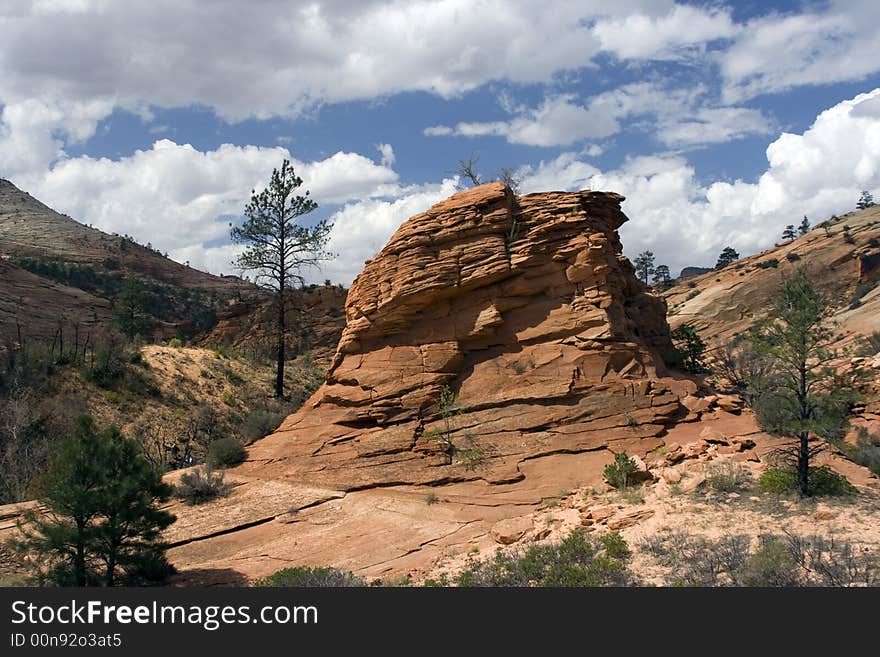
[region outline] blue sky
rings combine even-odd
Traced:
[[[621,192],[630,221],[620,230],[627,256],[649,248],[675,273],[685,265],[711,265],[724,245],[749,254],[773,244],[785,225],[808,215],[814,223],[852,209],[862,188],[880,192],[880,5],[870,0],[815,2],[677,2],[666,0],[575,1],[449,0],[214,1],[10,0],[0,5],[0,173],[60,211],[110,232],[128,233],[204,270],[231,273],[236,247],[228,242],[228,222],[239,216],[252,188],[264,185],[272,168],[288,156],[320,207],[315,215],[335,222],[330,248],[339,256],[309,277],[348,284],[403,220],[455,192],[457,160],[477,156],[479,172],[489,180],[503,167],[515,168],[524,192],[590,188]]]

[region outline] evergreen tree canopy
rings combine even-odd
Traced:
[[[806,235],[810,230],[811,226],[809,221],[806,215],[804,215],[803,219],[798,228],[798,235]]]
[[[300,217],[313,211],[318,207],[306,191],[304,195],[294,194],[304,182],[295,173],[289,161],[284,159],[281,169],[273,169],[268,187],[259,193],[253,192],[250,200],[245,209],[246,220],[242,225],[231,227],[231,237],[234,242],[247,245],[234,264],[242,270],[254,272],[256,283],[274,292],[277,305],[277,362],[275,388],[276,397],[284,397],[284,380],[286,319],[285,290],[305,282],[302,273],[304,268],[316,266],[332,256],[325,250],[332,225],[323,219],[312,226],[303,226],[298,223]]]
[[[634,262],[634,264],[637,276],[647,285],[650,277],[655,271],[654,267],[655,255],[650,251],[644,251],[637,256]]]
[[[856,393],[853,383],[844,381],[828,363],[839,355],[829,347],[834,335],[828,323],[832,309],[828,301],[816,288],[802,265],[781,287],[774,297],[769,315],[760,325],[751,339],[752,347],[767,360],[767,370],[763,375],[752,380],[750,393],[754,400],[753,408],[761,428],[770,433],[794,439],[794,444],[783,452],[797,465],[799,490],[804,495],[809,495],[809,469],[812,458],[822,449],[822,445],[810,445],[811,434],[824,439],[837,439],[844,435],[849,422],[849,412]]]
[[[722,251],[719,256],[714,269],[720,269],[737,260],[740,256],[738,252],[728,245]]]
[[[665,290],[670,286],[671,278],[669,269],[667,265],[661,264],[656,267],[654,271],[653,281],[661,290]]]
[[[38,557],[41,568],[39,575],[44,581],[57,585],[89,586],[93,585],[112,586],[118,583],[121,574],[125,583],[157,578],[171,569],[164,558],[165,545],[160,541],[160,533],[175,520],[173,515],[159,508],[156,504],[169,500],[172,490],[144,458],[137,443],[121,435],[115,427],[100,431],[90,416],[81,416],[72,435],[62,441],[52,459],[48,470],[39,483],[38,500],[46,509],[45,513],[29,512],[21,526],[22,537],[16,544],[21,552]]]
[[[857,209],[866,209],[875,205],[875,203],[872,195],[869,191],[865,190],[862,192],[858,202],[857,203]]]

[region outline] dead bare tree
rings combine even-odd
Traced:
[[[458,161],[458,167],[456,170],[456,174],[464,181],[469,182],[472,187],[478,186],[482,184],[482,181],[476,169],[477,162],[479,161],[479,155],[472,155],[466,160],[463,159]]]

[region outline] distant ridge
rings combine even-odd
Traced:
[[[133,278],[141,281],[153,292],[156,299],[152,314],[156,321],[151,331],[155,337],[173,337],[183,331],[188,335],[214,326],[213,312],[234,301],[251,300],[262,295],[259,289],[238,277],[216,276],[174,261],[126,236],[110,235],[57,212],[5,179],[0,179],[0,339],[51,338],[63,325],[76,330],[107,326],[113,315],[113,303],[122,281]]]
[[[690,266],[682,269],[679,278],[684,279],[706,274],[714,269],[707,267],[702,267]]]

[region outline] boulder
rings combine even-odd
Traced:
[[[617,511],[617,507],[609,505],[599,506],[593,507],[587,512],[586,517],[596,522],[600,522],[613,516]]]
[[[618,530],[632,526],[648,518],[652,517],[656,512],[652,509],[633,509],[621,513],[608,521],[607,525],[609,529]]]
[[[730,413],[736,414],[740,413],[745,405],[744,399],[736,395],[720,395],[717,400],[716,403],[720,409]]]
[[[674,468],[664,468],[661,472],[661,476],[662,480],[666,482],[671,484],[680,482],[682,478],[680,471]]]
[[[655,477],[649,469],[646,463],[641,457],[635,455],[631,457],[636,465],[636,470],[629,475],[629,483],[640,483],[654,481]]]
[[[510,545],[520,540],[525,534],[533,529],[533,520],[529,517],[508,518],[497,522],[492,526],[491,535],[496,542],[503,545]]]

